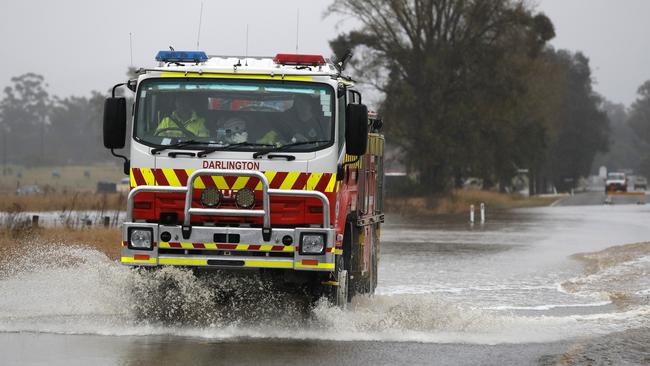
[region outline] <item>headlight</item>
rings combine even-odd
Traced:
[[[236,196],[236,202],[238,207],[245,208],[252,208],[255,203],[255,195],[254,191],[249,188],[244,188],[237,191]]]
[[[133,249],[146,249],[148,250],[152,248],[152,229],[133,229],[130,231],[129,246]]]
[[[202,192],[200,200],[204,206],[213,207],[218,206],[221,201],[222,197],[221,191],[215,188],[207,188]]]
[[[325,234],[307,233],[303,233],[301,239],[301,245],[300,249],[301,254],[323,254],[325,247]]]

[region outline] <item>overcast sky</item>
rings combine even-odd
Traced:
[[[30,71],[45,75],[51,93],[59,96],[88,95],[90,90],[105,90],[125,78],[125,70],[130,64],[129,32],[133,34],[133,66],[152,66],[156,52],[172,45],[178,50],[196,48],[198,25],[201,1],[131,0],[94,1],[90,0],[0,0],[0,46],[2,50],[2,66],[0,70],[0,88],[9,85],[11,77]],[[533,0],[552,20],[556,27],[557,38],[552,42],[555,47],[583,51],[590,59],[596,82],[595,89],[612,101],[630,104],[636,97],[636,89],[645,80],[650,79],[650,23],[646,20],[650,12],[650,0]],[[300,13],[299,52],[330,54],[328,41],[349,23],[340,24],[340,19],[330,17],[323,19],[323,12],[332,0],[242,0],[238,1],[204,0],[200,48],[211,54],[243,54],[246,49],[246,24],[249,26],[249,55],[273,55],[279,52],[294,52],[296,47],[296,12]]]

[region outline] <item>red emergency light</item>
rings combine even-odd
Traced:
[[[279,64],[286,65],[316,66],[321,66],[326,64],[324,57],[321,55],[290,54],[289,54],[277,54],[274,59],[274,62]]]

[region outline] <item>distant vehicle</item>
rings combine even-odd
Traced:
[[[128,192],[130,189],[130,178],[128,177],[126,177],[121,179],[116,188],[117,190],[117,192],[128,193]]]
[[[647,188],[647,180],[645,177],[641,176],[637,176],[635,179],[634,184],[634,190],[643,189],[641,190],[646,190]]]
[[[626,174],[621,172],[612,172],[607,175],[605,192],[618,191],[627,192],[627,188],[628,182]]]
[[[17,188],[16,193],[19,195],[38,194],[42,192],[41,191],[40,187],[36,185],[27,185]]]

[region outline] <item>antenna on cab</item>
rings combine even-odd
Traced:
[[[200,37],[202,20],[203,5],[203,1],[201,2],[200,13],[199,22],[198,26],[197,39],[197,44],[196,49],[199,50]]]

